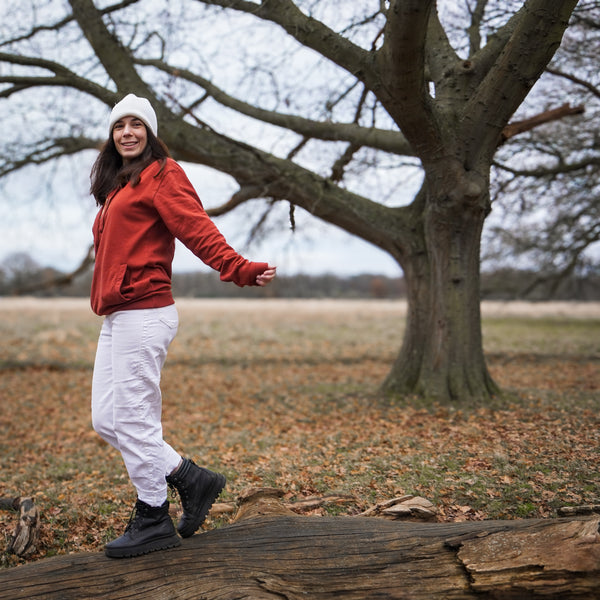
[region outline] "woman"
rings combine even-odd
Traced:
[[[129,557],[176,546],[181,543],[168,512],[167,485],[174,487],[180,494],[183,513],[176,529],[182,537],[191,536],[197,531],[225,484],[224,476],[200,467],[174,450],[162,437],[160,376],[167,352],[178,326],[178,317],[171,290],[171,270],[176,238],[180,239],[194,254],[221,274],[221,279],[241,285],[267,285],[275,276],[276,268],[266,263],[249,262],[231,248],[206,213],[193,187],[180,166],[170,158],[167,148],[157,136],[157,119],[149,100],[129,94],[113,108],[109,121],[109,137],[92,168],[91,191],[100,208],[93,226],[96,259],[91,291],[91,304],[95,313],[105,316],[99,339],[92,382],[92,423],[101,437],[121,452],[130,478],[137,491],[135,511],[123,535],[106,545],[105,552],[108,557]]]

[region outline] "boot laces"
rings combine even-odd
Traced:
[[[176,499],[178,491],[176,485],[170,482],[168,482],[168,486],[170,491],[170,494],[172,499]]]
[[[131,511],[129,519],[125,529],[125,532],[129,531],[130,529],[134,528],[135,522],[136,522],[137,512],[135,504]]]
[[[140,513],[137,502],[132,509],[130,515],[128,522],[124,531],[135,530],[139,529],[139,521]]]

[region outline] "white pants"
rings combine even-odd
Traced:
[[[179,464],[181,456],[163,440],[161,419],[162,401],[160,386],[161,371],[167,354],[167,350],[177,331],[178,325],[178,315],[174,304],[163,308],[120,311],[105,317],[100,334],[94,368],[92,387],[92,424],[98,434],[121,453],[130,478],[137,491],[138,498],[152,506],[161,506],[167,498],[167,487],[165,476],[171,473]]]

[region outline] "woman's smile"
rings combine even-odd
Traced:
[[[112,134],[115,145],[125,164],[141,155],[147,144],[147,132],[145,124],[139,119],[133,116],[126,116],[117,121],[114,126]]]

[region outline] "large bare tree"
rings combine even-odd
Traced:
[[[383,388],[393,393],[414,393],[442,400],[486,398],[499,391],[487,370],[482,345],[479,290],[480,244],[483,226],[490,209],[490,167],[506,126],[557,50],[577,0],[554,0],[437,2],[430,0],[370,0],[347,2],[323,0],[184,0],[175,3],[156,0],[125,0],[112,4],[92,0],[46,1],[15,3],[9,9],[20,27],[2,40],[0,96],[29,106],[42,87],[53,103],[52,88],[74,91],[67,106],[101,106],[85,99],[90,97],[110,107],[128,91],[150,98],[157,110],[161,135],[178,159],[211,167],[228,174],[237,182],[237,190],[213,214],[221,214],[259,197],[273,205],[282,200],[369,242],[389,253],[403,270],[407,282],[409,310],[402,347]],[[94,147],[100,132],[91,118],[73,123],[63,109],[63,120],[37,136],[27,136],[3,154],[0,176],[32,162],[41,162]],[[368,172],[363,169],[382,155],[417,164],[423,172],[422,184],[411,200],[378,197],[352,181],[353,168],[364,180]],[[243,64],[228,61],[231,49],[241,44],[254,54]],[[218,112],[217,105],[244,116],[247,126]],[[270,43],[253,46],[257,31],[269,29]],[[301,48],[313,63],[315,68],[307,72],[298,57]],[[235,90],[223,75],[224,64],[237,79]],[[208,43],[217,43],[218,57],[207,54]],[[316,73],[322,95],[314,98]],[[261,131],[250,123],[270,125]],[[31,21],[21,18],[31,8]]]

